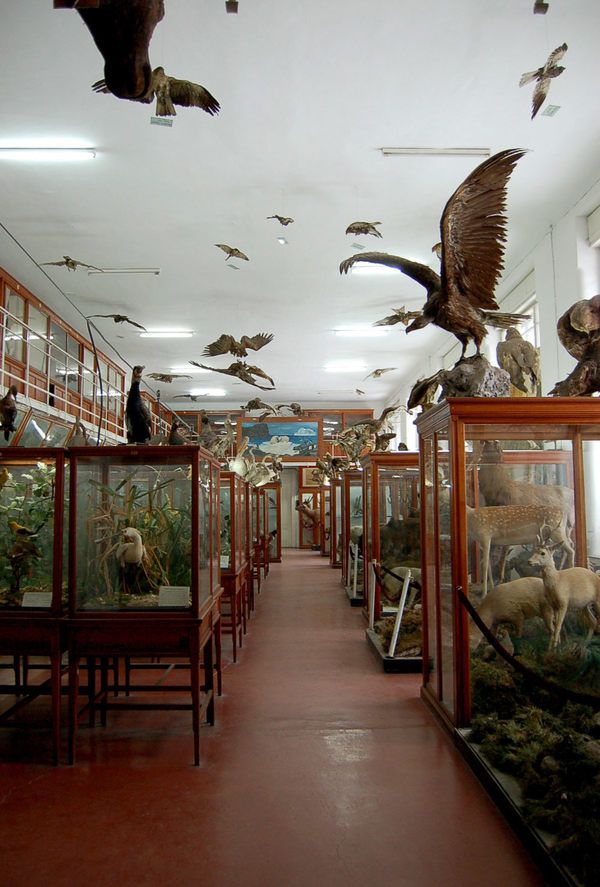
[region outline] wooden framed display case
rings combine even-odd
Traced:
[[[300,488],[298,492],[298,498],[300,502],[306,506],[319,517],[319,523],[315,524],[309,518],[305,518],[299,511],[298,516],[298,540],[300,549],[318,549],[320,545],[321,488],[312,489]]]
[[[264,569],[265,578],[269,572],[270,556],[270,551],[268,529],[268,497],[264,486],[259,488],[259,518],[260,530],[261,552],[262,562]]]
[[[0,449],[0,654],[14,657],[15,685],[0,685],[0,694],[17,697],[14,704],[0,713],[0,724],[5,723],[24,705],[42,694],[50,694],[52,718],[52,756],[54,764],[58,764],[60,756],[61,658],[65,647],[63,625],[63,535],[65,468],[64,451],[60,449]],[[30,684],[27,679],[29,656],[49,658],[50,679]]]
[[[269,561],[280,563],[282,556],[281,551],[281,483],[277,482],[264,485],[264,489],[266,498],[268,542],[269,548]]]
[[[79,667],[82,656],[88,660],[88,709],[92,723],[97,708],[105,724],[107,709],[122,707],[192,710],[195,764],[199,763],[199,720],[204,713],[209,724],[214,723],[213,637],[217,656],[217,671],[220,679],[220,650],[219,465],[209,453],[196,446],[126,446],[70,449],[69,570],[69,760],[73,761],[78,717]],[[119,687],[117,677],[113,691],[190,691],[191,703],[136,703],[127,696],[109,702],[106,660],[117,657],[183,657],[189,665],[190,683],[180,687],[163,684]],[[94,662],[100,658],[100,689],[97,693]],[[200,684],[200,666],[205,672]]]
[[[252,527],[254,558],[254,574],[258,581],[257,589],[260,593],[261,577],[265,579],[268,573],[268,547],[266,527],[267,527],[267,499],[265,494],[263,488],[251,487],[252,493]]]
[[[420,671],[422,666],[422,634],[421,575],[419,453],[372,453],[362,459],[363,475],[363,550],[365,566],[363,588],[369,623],[366,638],[381,659],[385,672]]]
[[[451,399],[419,417],[425,624],[423,697],[453,734],[473,767],[550,873],[566,883],[592,883],[590,871],[597,873],[598,855],[585,825],[589,812],[586,784],[600,776],[598,756],[593,760],[585,750],[598,743],[590,719],[574,715],[586,704],[598,711],[600,703],[597,663],[600,659],[600,639],[594,632],[600,611],[600,578],[587,568],[600,565],[600,502],[598,491],[600,444],[600,402],[594,398]],[[583,768],[588,775],[582,785],[568,775]],[[569,572],[574,562],[581,569]]]
[[[331,482],[330,509],[330,519],[331,523],[330,536],[331,540],[330,549],[330,564],[332,568],[342,568],[342,482],[341,478],[333,478]]]
[[[222,632],[232,636],[233,662],[237,662],[237,648],[242,646],[242,634],[246,631],[247,608],[247,586],[246,523],[246,482],[233,471],[221,471],[220,484],[220,573],[223,590],[221,605],[221,620]]]
[[[331,549],[331,488],[330,484],[321,486],[320,493],[320,552],[323,557],[330,557]]]
[[[342,476],[342,582],[350,600],[352,606],[363,606],[363,557],[362,553],[363,509],[362,470],[351,469],[344,472]]]

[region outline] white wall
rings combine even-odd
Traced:
[[[295,509],[295,504],[298,497],[298,469],[295,467],[283,468],[281,480],[281,530],[282,536],[281,543],[283,548],[290,547],[298,548],[299,539],[298,513]]]

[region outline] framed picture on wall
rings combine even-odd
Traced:
[[[299,485],[301,488],[312,487],[318,487],[319,485],[317,479],[313,476],[316,470],[314,466],[308,466],[299,468]]]
[[[244,437],[249,439],[248,450],[257,460],[269,455],[277,456],[283,461],[291,462],[314,461],[322,450],[322,419],[301,419],[293,417],[275,418],[262,420],[240,417],[237,421],[237,430],[238,448]]]

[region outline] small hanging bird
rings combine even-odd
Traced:
[[[273,340],[273,334],[260,333],[250,337],[243,335],[239,342],[232,336],[227,334],[223,334],[214,342],[205,347],[203,352],[203,356],[214,356],[229,353],[237,357],[246,357],[249,350],[258,351]]]
[[[433,245],[431,250],[441,261],[442,255],[442,245],[441,241]]]
[[[388,372],[396,370],[398,368],[393,367],[391,368],[380,368],[376,369],[370,373],[365,377],[363,381],[364,381],[370,378],[378,379],[384,374]]]
[[[249,257],[242,252],[242,251],[237,248],[229,246],[225,244],[216,244],[214,245],[222,250],[226,253],[226,261],[231,258],[238,258],[249,262]]]
[[[267,217],[267,219],[275,219],[279,221],[281,225],[285,227],[294,222],[294,219],[289,217],[285,217],[276,214],[271,216]]]
[[[68,271],[76,271],[78,267],[86,268],[101,272],[103,272],[103,269],[85,263],[65,255],[62,260],[50,262],[40,263],[44,266],[62,266],[66,267]]]
[[[302,407],[298,402],[292,402],[289,404],[281,404],[277,405],[277,409],[287,408],[292,412],[295,417],[301,418],[305,416],[305,412]]]
[[[86,319],[99,318],[111,318],[117,324],[127,323],[146,332],[146,328],[140,324],[131,320],[127,316],[119,314],[97,314],[95,315],[91,315]]]
[[[382,238],[382,234],[374,227],[383,224],[380,222],[373,222],[357,221],[350,224],[345,231],[346,234],[361,235],[371,235],[377,237]]]
[[[146,556],[146,550],[139,532],[134,527],[126,527],[123,532],[124,542],[117,547],[116,552],[116,559],[123,570],[128,565],[139,565]]]
[[[176,115],[175,105],[186,107],[198,107],[205,111],[212,116],[219,112],[220,106],[217,100],[202,86],[187,80],[177,79],[166,74],[164,68],[160,66],[152,71],[149,89],[145,94],[136,98],[129,98],[133,101],[150,104],[156,99],[156,106],[155,115],[159,117],[172,117]],[[92,84],[92,90],[96,93],[111,94],[104,78]]]
[[[191,375],[183,374],[172,374],[160,373],[159,372],[146,374],[148,375],[146,376],[162,383],[170,384],[177,379],[192,380],[193,377]]]
[[[496,353],[498,365],[509,373],[512,385],[521,392],[528,396],[533,396],[537,393],[540,380],[540,357],[539,350],[531,343],[524,339],[516,328],[512,327],[506,331],[505,341],[497,343]]]
[[[260,410],[267,410],[273,413],[273,414],[277,414],[277,408],[270,405],[263,401],[259,396],[250,400],[244,405],[240,405],[240,408],[246,411]]]
[[[393,313],[374,323],[373,326],[391,326],[400,323],[407,325],[410,322],[420,316],[421,312],[417,311],[409,312],[403,307],[399,309],[393,309]]]
[[[15,422],[17,415],[17,402],[16,398],[18,393],[17,387],[13,384],[9,388],[6,394],[0,400],[0,428],[4,433],[4,439],[8,442],[10,434],[16,431]]]
[[[546,98],[549,90],[551,80],[557,77],[564,72],[565,68],[557,64],[564,56],[568,48],[567,44],[563,43],[552,52],[543,66],[534,71],[524,73],[520,79],[519,86],[521,87],[533,81],[537,81],[533,94],[531,120],[535,117],[540,109]]]
[[[356,388],[355,391],[356,394],[360,395],[364,395],[365,393],[363,390]]]
[[[171,399],[186,399],[195,402],[199,401],[201,399],[200,395],[184,394],[179,394],[181,395],[176,395]]]
[[[219,369],[201,364],[195,361],[189,361],[193,365],[214,372],[235,376],[247,383],[263,390],[272,390],[275,386],[274,380],[258,367],[249,365],[244,361],[238,360],[225,369]],[[271,387],[259,385],[254,381],[253,376],[257,376],[265,379],[271,382]]]
[[[125,413],[128,443],[132,444],[136,443],[141,444],[145,443],[151,438],[152,426],[151,414],[140,393],[140,384],[144,367],[137,365],[133,367],[131,385],[127,397]]]

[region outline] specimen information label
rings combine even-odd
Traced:
[[[188,607],[190,602],[190,586],[161,586],[159,589],[159,594],[158,607]]]
[[[220,567],[223,568],[228,568],[229,566],[229,556],[225,555],[221,555],[220,558]]]
[[[24,592],[21,607],[39,607],[50,608],[52,601],[52,592],[37,592],[30,591]]]

